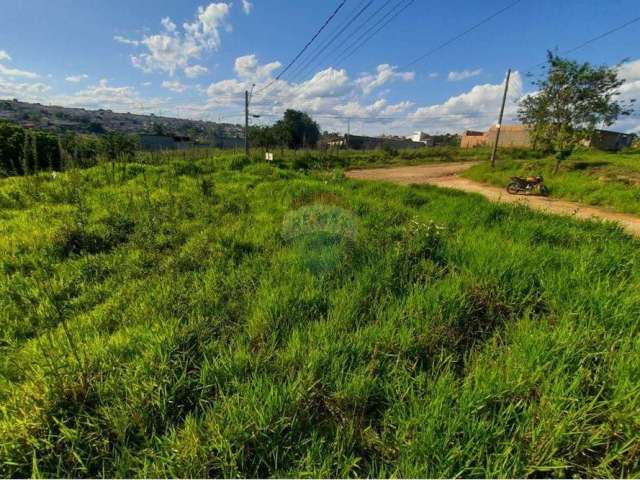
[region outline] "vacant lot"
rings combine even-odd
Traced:
[[[192,161],[175,160],[159,166],[135,164],[0,181],[0,473],[4,476],[495,476],[628,476],[640,474],[640,341],[638,336],[640,309],[640,244],[616,227],[538,214],[517,206],[492,204],[477,196],[425,186],[405,187],[346,179],[338,170],[308,170],[310,161],[302,156],[285,168],[249,163],[238,156]]]

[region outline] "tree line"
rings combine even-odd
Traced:
[[[43,171],[61,171],[69,167],[88,167],[96,164],[101,156],[111,160],[127,156],[132,157],[137,149],[138,142],[136,137],[117,133],[110,133],[102,136],[78,134],[74,132],[67,132],[61,135],[24,128],[16,124],[2,121],[0,125],[0,176],[30,175]]]

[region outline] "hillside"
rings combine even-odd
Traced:
[[[239,137],[244,133],[240,125],[157,116],[153,114],[147,115],[114,112],[110,110],[89,110],[82,108],[70,108],[58,106],[48,106],[37,103],[30,103],[13,100],[0,100],[0,120],[8,120],[19,124],[23,126],[58,133],[69,131],[74,131],[80,133],[93,133],[116,132],[133,134],[148,133],[154,133],[158,131],[189,136],[194,139],[210,141],[214,138],[227,137]]]

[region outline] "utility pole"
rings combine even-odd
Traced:
[[[245,90],[245,154],[248,158],[249,154],[249,142],[248,138],[249,118],[249,94],[248,90]]]
[[[511,73],[511,69],[508,69],[503,97],[497,126],[496,137],[492,152],[491,159],[491,167],[495,168],[497,148],[498,148],[501,128],[502,124],[505,105],[507,97]]]

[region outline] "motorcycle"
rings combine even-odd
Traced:
[[[515,176],[511,178],[511,182],[507,187],[507,192],[510,194],[530,194],[536,192],[546,197],[549,193],[548,189],[544,184],[544,180],[542,176],[535,176],[523,178]]]

